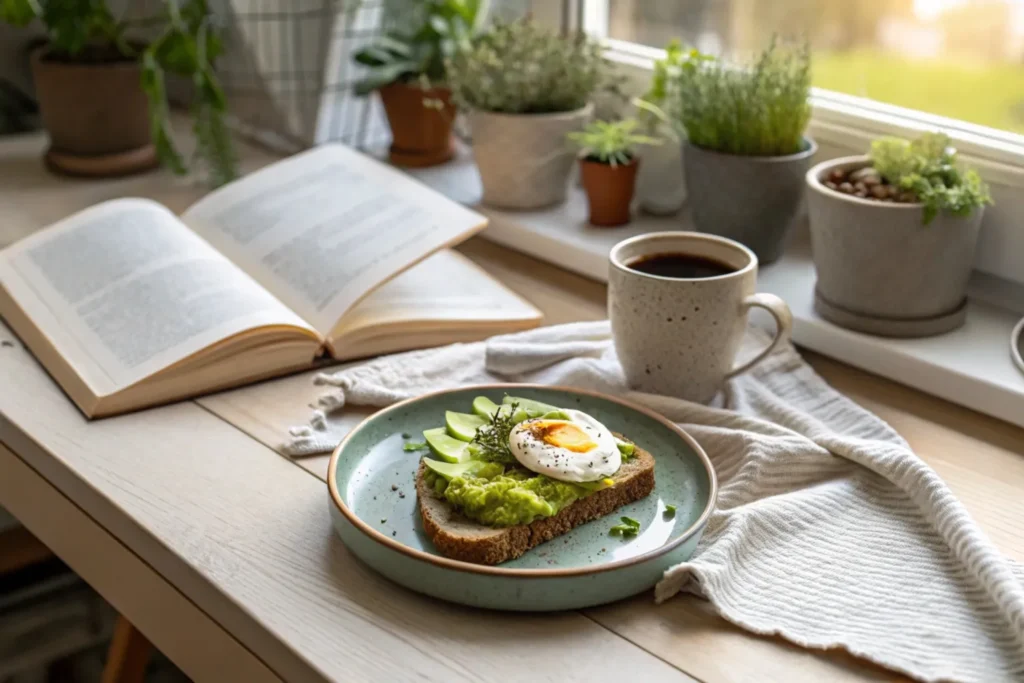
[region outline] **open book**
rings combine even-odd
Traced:
[[[132,410],[311,367],[324,353],[344,359],[478,338],[538,325],[540,313],[463,256],[446,248],[484,228],[485,219],[394,169],[340,145],[327,145],[284,160],[210,194],[189,208],[180,219],[158,203],[141,199],[119,199],[96,205],[28,237],[0,252],[0,313],[87,416],[101,416]]]

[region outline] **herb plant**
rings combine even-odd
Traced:
[[[957,152],[951,145],[948,135],[937,133],[928,133],[912,141],[891,137],[875,140],[871,146],[870,155],[871,164],[887,182],[913,194],[924,206],[924,223],[929,224],[939,212],[948,212],[957,216],[967,216],[981,206],[992,203],[988,188],[974,169],[962,170],[957,166]]]
[[[580,147],[579,157],[613,166],[629,164],[635,155],[635,146],[643,144],[655,145],[661,142],[658,138],[640,134],[636,132],[640,124],[637,119],[630,118],[617,121],[593,121],[582,131],[568,133],[568,139]]]
[[[537,26],[528,20],[509,23],[497,23],[475,39],[470,49],[458,52],[447,61],[448,79],[457,105],[462,109],[515,114],[531,114],[575,111],[585,106],[599,87],[614,88],[610,67],[603,58],[601,45],[582,34],[564,37]]]
[[[457,52],[469,49],[471,37],[479,30],[487,14],[488,0],[427,0],[418,6],[410,28],[390,32],[353,54],[356,62],[371,67],[367,77],[357,82],[354,88],[357,95],[364,95],[393,83],[419,81],[425,88],[445,82],[445,60],[453,57]]]
[[[673,40],[665,47],[666,57],[655,61],[650,85],[646,93],[642,96],[641,101],[661,110],[668,108],[673,111],[678,107],[679,97],[678,93],[679,81],[684,72],[690,75],[703,62],[713,61],[714,57],[702,53],[693,48],[685,49],[679,40]],[[658,125],[658,117],[650,110],[642,110],[639,115],[642,123],[649,129]]]
[[[803,134],[810,117],[809,93],[810,89],[810,50],[806,42],[800,46],[784,45],[773,38],[769,46],[753,64],[739,66],[726,63],[719,59],[699,61],[695,68],[681,69],[677,75],[678,90],[671,110],[677,116],[691,143],[702,148],[725,153],[750,156],[774,156],[796,154],[804,148]]]
[[[194,89],[191,112],[197,145],[196,155],[207,166],[212,184],[221,185],[237,176],[236,159],[230,132],[225,122],[226,98],[212,67],[223,49],[220,29],[215,25],[206,0],[169,0],[163,3],[164,10],[156,15],[134,19],[115,17],[105,0],[0,0],[0,21],[23,27],[36,18],[44,24],[49,42],[47,59],[78,63],[99,63],[124,60],[140,60],[142,67],[142,86],[149,100],[153,143],[162,162],[175,173],[184,174],[188,169],[171,136],[169,112],[164,75],[169,73],[191,79]],[[128,38],[129,31],[154,26],[161,28],[157,38],[144,47]]]

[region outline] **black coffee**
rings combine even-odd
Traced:
[[[627,264],[628,268],[647,274],[664,277],[682,279],[700,279],[720,276],[735,272],[737,269],[725,263],[706,257],[682,253],[662,253],[641,257]]]

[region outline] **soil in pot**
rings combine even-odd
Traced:
[[[452,127],[456,112],[449,89],[440,87],[425,89],[414,83],[392,83],[379,91],[392,133],[392,143],[390,149],[390,161],[396,165],[408,167],[426,167],[444,163],[453,158]],[[440,108],[428,106],[429,101],[442,103]]]
[[[742,243],[754,251],[762,265],[772,263],[783,253],[787,239],[801,206],[805,190],[805,175],[818,146],[806,137],[804,149],[796,154],[781,156],[746,156],[722,153],[684,143],[683,158],[688,197],[695,226],[698,231],[730,238]]]
[[[631,222],[631,205],[635,189],[639,160],[635,157],[627,164],[620,164],[615,166],[590,159],[581,159],[580,164],[582,183],[588,199],[590,223],[596,226],[607,227],[621,226]]]
[[[34,52],[31,59],[34,82],[42,120],[50,136],[50,147],[45,156],[48,165],[55,170],[76,175],[113,176],[148,170],[159,163],[151,141],[148,103],[141,87],[141,72],[138,62],[103,50],[86,52],[81,59],[67,61],[50,54],[45,46]]]

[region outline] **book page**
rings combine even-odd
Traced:
[[[464,323],[468,326],[503,321],[539,320],[542,313],[488,274],[466,257],[456,251],[446,250],[437,253],[397,276],[370,294],[345,315],[328,340],[344,346],[344,337],[368,328],[394,323],[425,326],[441,322]]]
[[[482,216],[450,200],[395,169],[339,144],[328,144],[292,157],[220,189],[197,203],[182,216],[186,223],[325,335],[350,308],[380,284],[421,259],[482,229],[487,222]]]
[[[0,284],[99,397],[125,387],[217,342],[260,326],[285,325],[301,327],[316,335],[304,321],[194,233],[162,205],[143,199],[120,199],[94,206],[39,232],[0,252]]]

